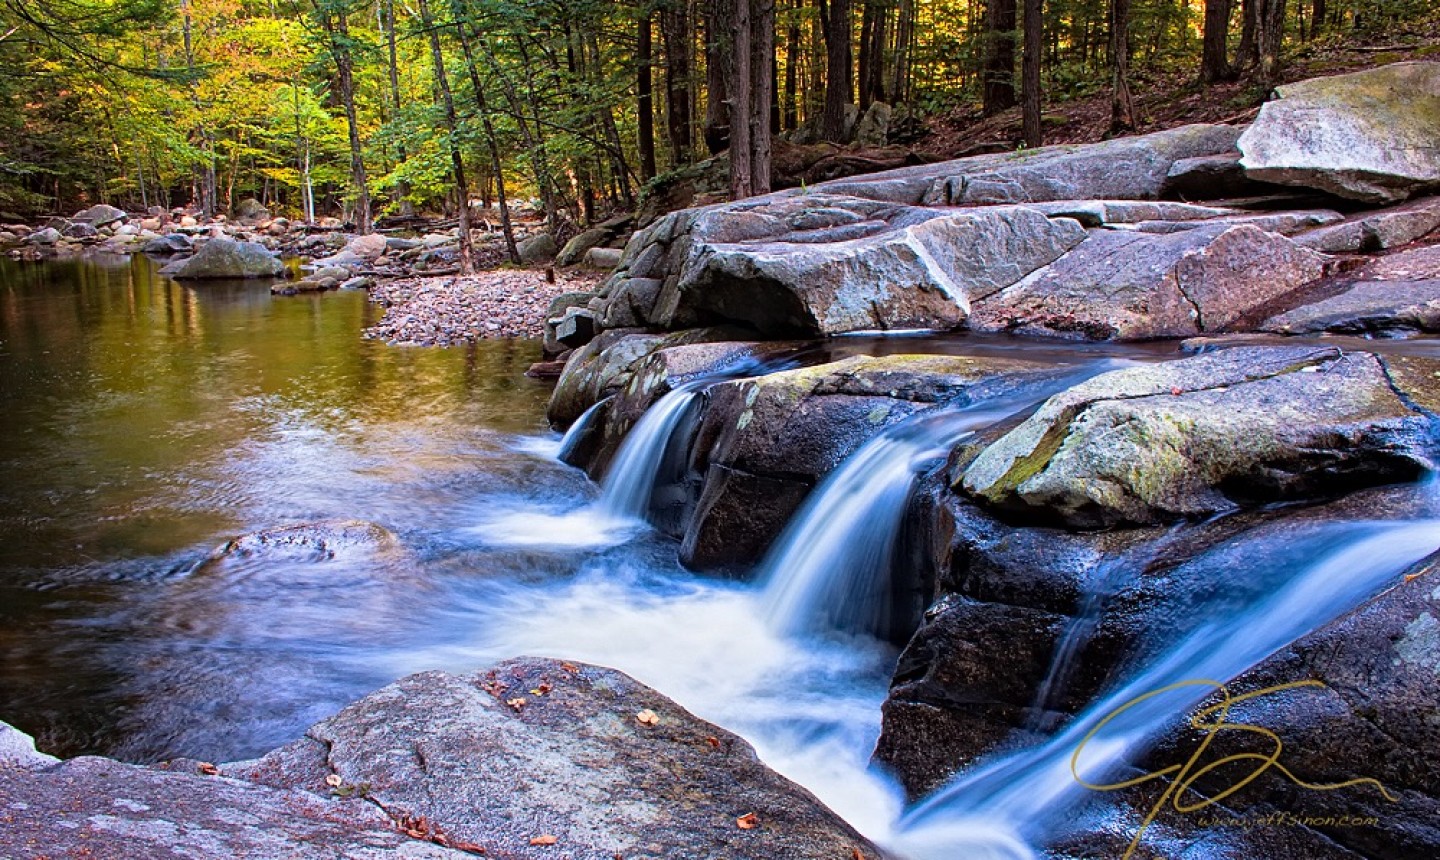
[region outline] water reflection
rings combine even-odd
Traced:
[[[547,388],[521,375],[538,354],[538,343],[501,341],[454,349],[403,349],[363,340],[358,332],[377,312],[359,292],[272,299],[265,284],[239,282],[184,286],[156,276],[152,263],[142,258],[120,264],[83,261],[28,265],[0,261],[0,470],[0,654],[0,695],[5,714],[57,753],[107,752],[141,760],[186,752],[220,758],[257,751],[389,677],[327,657],[403,629],[423,584],[413,575],[414,559],[271,567],[197,580],[185,574],[203,554],[235,533],[332,517],[381,522],[423,553],[440,544],[448,512],[529,482],[544,468],[580,486],[571,470],[511,453],[512,433],[541,431]],[[230,718],[247,713],[226,739]]]

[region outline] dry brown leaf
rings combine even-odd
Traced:
[[[852,846],[852,860],[865,860],[864,854],[857,848]]]
[[[659,719],[657,714],[652,710],[647,708],[636,714],[636,721],[643,725],[650,726],[658,725]]]
[[[519,714],[527,703],[526,699],[522,697],[518,697],[506,700],[506,704]]]
[[[558,842],[558,837],[550,834],[543,834],[531,838],[529,843],[533,846],[544,846],[553,845]]]
[[[1177,396],[1183,394],[1183,389],[1177,386],[1170,388],[1170,394]]]
[[[561,665],[561,669],[572,674],[579,673],[580,669],[576,664],[568,662],[563,662]]]
[[[718,737],[709,736],[704,740],[714,749],[719,749],[721,746],[721,742]]]
[[[219,768],[212,763],[202,761],[197,763],[197,769],[199,773],[206,775],[219,775]]]
[[[757,814],[752,812],[741,816],[736,819],[736,825],[741,829],[747,830],[755,828],[759,826],[759,820]]]
[[[341,777],[337,774],[332,774],[326,775],[325,780],[326,784],[332,787],[338,787],[342,785],[343,781]]]
[[[554,686],[547,681],[543,681],[535,688],[530,690],[530,693],[537,696],[543,696],[550,692]]]

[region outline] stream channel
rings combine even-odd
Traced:
[[[956,837],[957,808],[980,810],[961,784],[905,814],[898,792],[867,767],[896,653],[893,645],[807,617],[807,608],[866,592],[864,549],[883,555],[914,473],[938,464],[949,440],[1039,401],[915,426],[867,445],[831,477],[854,485],[826,499],[812,493],[815,528],[798,521],[748,577],[702,577],[678,566],[676,543],[632,518],[646,480],[602,488],[556,458],[562,439],[544,423],[549,386],[522,375],[540,356],[539,342],[495,340],[454,348],[399,348],[360,337],[380,312],[358,291],[274,298],[263,283],[180,286],[138,259],[21,265],[0,260],[0,536],[0,715],[56,755],[101,754],[139,763],[184,756],[219,762],[255,757],[300,735],[308,726],[397,677],[430,668],[464,672],[524,653],[614,666],[751,741],[768,764],[801,783],[876,841],[939,857],[985,830],[988,810]],[[953,337],[837,338],[825,357],[866,352],[1001,354],[1053,362],[1074,379],[1132,362],[1180,358],[1174,344],[1121,347]],[[206,560],[226,540],[260,530],[338,519],[376,523],[395,536],[321,557],[299,550]],[[1319,535],[1273,567],[1290,572],[1331,544],[1369,559],[1384,554],[1377,578],[1434,543],[1433,522]],[[980,791],[1006,817],[1033,815],[1047,802],[1043,760],[1008,761],[1007,783],[1026,787],[1014,801]],[[1238,657],[1242,668],[1365,596],[1347,593]],[[1214,652],[1202,635],[1234,638],[1223,626],[1180,637],[1169,659]],[[1006,837],[996,840],[996,856],[1026,855]]]

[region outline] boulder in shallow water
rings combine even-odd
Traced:
[[[283,263],[261,244],[248,242],[237,242],[227,238],[217,237],[206,241],[194,255],[179,265],[173,272],[173,277],[180,280],[268,278],[281,277],[286,271]]]
[[[482,847],[489,856],[599,858],[658,856],[721,860],[736,858],[876,858],[879,852],[807,792],[765,768],[745,740],[693,716],[673,702],[615,670],[549,660],[523,658],[502,663],[490,671],[461,676],[430,672],[410,676],[369,696],[311,728],[305,737],[258,760],[223,772],[270,785],[329,794],[326,777],[339,776],[342,785],[365,786],[365,798],[397,820],[422,818],[451,838]],[[736,819],[753,814],[754,828],[739,827]],[[531,840],[551,836],[550,845]]]
[[[1359,487],[1409,480],[1433,467],[1438,453],[1435,419],[1413,408],[1395,390],[1379,357],[1322,347],[1255,347],[1224,350],[1179,361],[1120,370],[1096,377],[1049,399],[1032,417],[981,452],[965,470],[958,484],[966,494],[998,509],[1029,514],[1079,527],[1168,522],[1276,500],[1336,496]]]
[[[1440,187],[1440,62],[1404,62],[1347,74],[1308,80],[1277,87],[1277,98],[1263,105],[1255,121],[1237,143],[1244,156],[1241,163],[1249,177],[1269,182],[1314,188],[1355,200],[1386,203],[1398,202],[1423,191]]]
[[[71,220],[84,222],[95,228],[127,220],[129,216],[124,210],[105,204],[96,204],[76,214]]]

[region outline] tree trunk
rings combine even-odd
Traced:
[[[336,68],[336,88],[344,109],[348,130],[351,161],[351,179],[356,195],[355,215],[357,233],[366,234],[371,232],[371,216],[367,182],[354,95],[353,60],[349,45],[350,41],[346,14],[342,11],[333,13],[325,4],[328,0],[314,0],[320,23],[327,36],[328,46]]]
[[[1322,33],[1325,25],[1325,20],[1327,13],[1327,7],[1326,0],[1312,0],[1312,11],[1310,33],[1310,39],[1318,38]]]
[[[652,14],[649,7],[642,9],[637,26],[636,68],[637,74],[637,141],[640,163],[641,181],[649,180],[656,175],[652,72]]]
[[[1285,0],[1258,0],[1257,5],[1256,34],[1256,47],[1258,63],[1256,78],[1256,83],[1267,89],[1278,83],[1281,65],[1281,53],[1284,35],[1285,17]]]
[[[463,276],[474,272],[473,252],[470,235],[468,186],[465,177],[463,161],[456,138],[457,119],[453,98],[446,73],[438,32],[431,16],[427,0],[417,0],[423,27],[428,34],[437,89],[441,96],[447,133],[447,140],[452,166],[452,175],[457,200],[460,270]]]
[[[786,130],[795,130],[798,126],[799,109],[798,100],[798,68],[802,52],[801,39],[801,29],[798,21],[793,18],[786,31],[786,64],[784,82],[784,95],[782,101],[782,127]]]
[[[822,0],[821,14],[827,51],[825,98],[822,118],[821,137],[828,141],[843,143],[846,136],[845,107],[852,102],[852,32],[850,0],[830,0],[827,10]]]
[[[751,95],[750,104],[751,143],[752,153],[750,160],[752,194],[769,194],[771,187],[772,134],[775,124],[775,76],[776,58],[775,35],[775,0],[740,0],[752,6],[749,14],[751,29],[749,50]]]
[[[383,10],[388,50],[388,75],[396,123],[400,124],[402,105],[398,76],[396,25],[394,10],[394,0],[384,0]],[[409,185],[403,178],[396,182],[395,191],[398,201],[400,215],[406,217],[413,216],[414,212],[413,204],[408,198],[410,191]],[[397,161],[402,164],[406,161],[407,155],[405,145],[402,138],[397,144]]]
[[[729,129],[729,176],[732,199],[739,200],[754,195],[754,183],[751,160],[753,155],[752,136],[755,129],[752,114],[753,99],[752,86],[751,41],[752,32],[750,0],[713,0],[720,21],[727,22],[720,52],[728,97],[726,124]]]
[[[731,22],[722,23],[722,9],[732,4],[735,0],[712,0],[706,22],[706,113],[703,135],[706,146],[711,155],[716,155],[726,149],[730,138],[729,119],[729,94],[727,90],[725,47],[732,41],[726,36]]]
[[[1110,135],[1133,131],[1135,127],[1135,113],[1128,78],[1128,72],[1130,49],[1129,44],[1130,0],[1110,0],[1110,49],[1112,89]]]
[[[1016,0],[986,0],[985,41],[985,51],[982,72],[982,100],[984,113],[989,116],[1012,107],[1016,104],[1014,80],[1014,33],[1017,21]]]
[[[1022,76],[1023,110],[1023,124],[1026,147],[1034,148],[1043,145],[1043,134],[1041,108],[1041,56],[1044,49],[1044,31],[1043,0],[1024,0],[1024,46]]]
[[[196,113],[195,131],[200,141],[200,148],[205,157],[197,183],[201,212],[206,219],[214,216],[218,191],[212,138],[200,117],[201,107],[195,83],[195,69],[192,39],[192,14],[189,0],[181,0],[183,43],[190,86],[191,101]]]
[[[1200,78],[1202,83],[1210,84],[1229,79],[1233,76],[1227,49],[1229,22],[1231,14],[1231,0],[1205,0]]]
[[[665,85],[667,124],[671,153],[671,168],[677,167],[690,163],[693,148],[690,118],[692,110],[691,101],[691,79],[692,67],[689,46],[689,18],[686,0],[670,0],[661,8],[660,19],[666,68]]]
[[[1247,71],[1253,68],[1258,60],[1256,40],[1258,13],[1258,5],[1262,0],[1241,0],[1241,13],[1242,23],[1241,34],[1233,65],[1236,71]]]
[[[914,0],[900,0],[895,33],[895,49],[892,56],[892,62],[889,91],[890,98],[896,103],[904,103],[908,101],[907,84],[908,79],[910,47],[913,39]]]
[[[487,98],[474,58],[470,40],[465,31],[465,23],[457,2],[454,11],[456,18],[456,30],[471,82],[477,109],[486,136],[490,159],[490,172],[494,185],[501,218],[502,232],[506,246],[507,256],[511,263],[518,265],[521,261],[515,237],[508,201],[498,140],[490,114]],[[488,193],[485,200],[487,208],[489,204]]]

